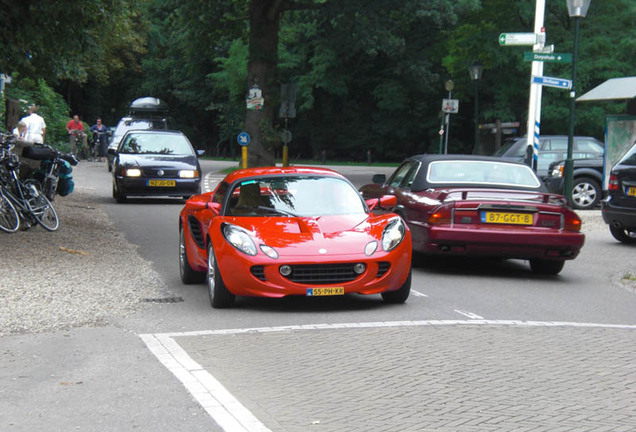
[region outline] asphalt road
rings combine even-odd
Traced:
[[[181,201],[133,199],[120,206],[110,199],[110,176],[103,167],[88,167],[77,173],[102,199],[105,210],[130,242],[139,245],[139,253],[150,261],[167,286],[166,301],[101,328],[34,336],[31,342],[47,352],[58,350],[65,360],[42,365],[42,379],[51,374],[64,375],[65,367],[80,368],[93,361],[91,388],[75,394],[78,383],[70,379],[55,395],[37,397],[40,404],[51,404],[40,424],[34,407],[30,430],[257,431],[555,431],[636,431],[636,370],[632,363],[636,352],[636,290],[620,280],[629,273],[636,273],[635,249],[616,243],[594,213],[586,214],[586,244],[581,254],[556,277],[533,276],[526,262],[420,258],[414,263],[412,295],[405,305],[385,305],[379,296],[292,300],[240,299],[233,310],[211,310],[204,285],[184,286],[180,283],[177,259],[177,216],[182,206]],[[104,406],[99,416],[85,411],[85,420],[51,414],[69,404],[82,413],[82,403]],[[373,173],[391,169],[337,168],[359,185],[368,181]],[[210,185],[224,164],[204,162]],[[16,425],[0,425],[3,430],[25,430]]]

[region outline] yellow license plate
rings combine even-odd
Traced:
[[[626,194],[629,196],[636,196],[636,187],[627,187],[626,190]]]
[[[524,225],[533,225],[533,215],[528,213],[520,213],[498,212],[482,212],[481,217],[481,222],[484,223],[505,224]]]
[[[306,295],[309,296],[325,296],[344,295],[344,287],[328,287],[326,288],[307,288]]]
[[[155,187],[172,187],[176,186],[176,181],[174,180],[148,180],[148,186]]]

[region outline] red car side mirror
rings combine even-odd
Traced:
[[[370,211],[374,210],[378,206],[382,209],[389,210],[393,208],[397,205],[397,197],[394,195],[384,195],[383,197],[366,200],[366,202],[369,207]]]
[[[207,201],[192,201],[188,203],[188,207],[193,210],[200,210],[209,209],[214,213],[218,215],[220,211],[221,204],[219,203]]]

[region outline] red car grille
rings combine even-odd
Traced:
[[[252,275],[261,280],[264,281],[266,280],[264,272],[264,266],[260,265],[256,265],[258,266],[252,266],[250,269],[250,273],[251,271]]]
[[[378,265],[378,270],[377,277],[379,278],[381,277],[389,271],[390,267],[390,263],[388,262],[379,262]]]
[[[287,278],[293,282],[313,285],[341,283],[348,282],[356,279],[359,275],[353,271],[354,263],[347,264],[325,264],[303,265],[291,265],[292,271]]]

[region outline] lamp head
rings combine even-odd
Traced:
[[[470,76],[473,81],[476,81],[480,79],[483,71],[483,66],[481,62],[479,61],[475,61],[472,65],[468,67],[468,69]]]
[[[568,15],[573,18],[583,18],[586,16],[591,0],[566,0],[568,9]]]

